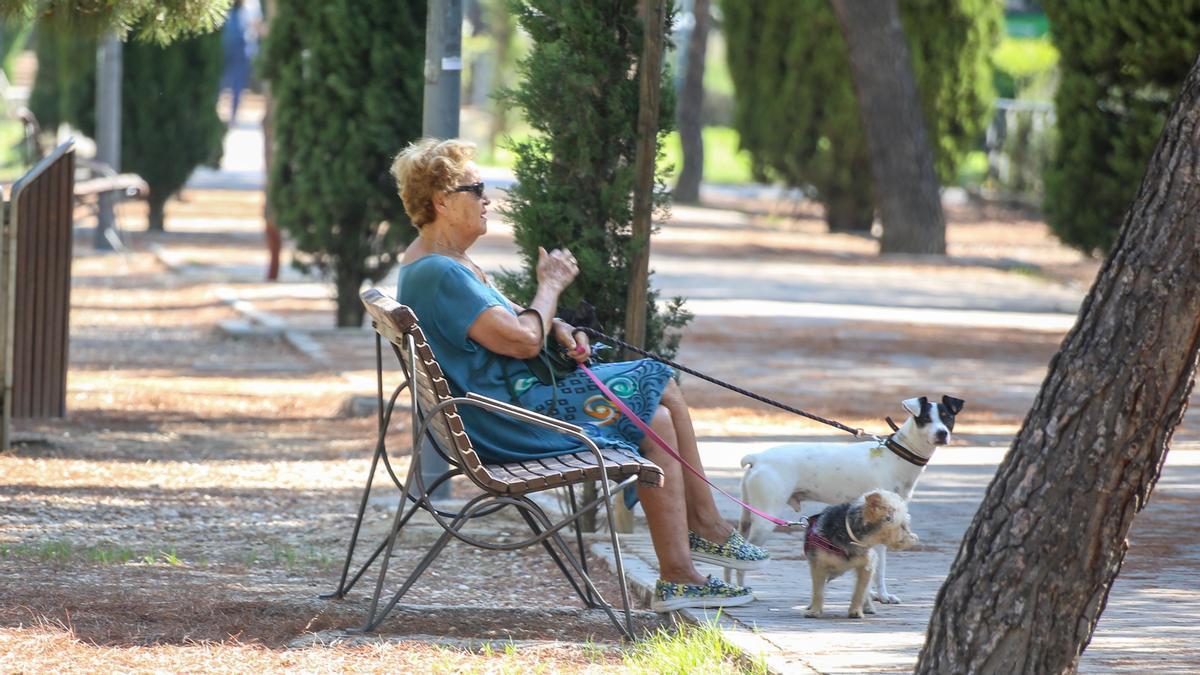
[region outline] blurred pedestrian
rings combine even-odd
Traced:
[[[252,62],[257,53],[262,24],[261,6],[257,0],[235,0],[227,16],[222,29],[222,42],[224,57],[224,70],[221,87],[230,91],[231,101],[228,125],[233,126],[236,122],[242,92],[249,84]]]

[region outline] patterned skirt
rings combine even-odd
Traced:
[[[531,387],[519,396],[520,405],[533,411],[578,425],[600,447],[619,447],[637,453],[644,434],[636,425],[611,404],[582,370],[577,370],[556,383],[554,387],[538,384]],[[662,363],[649,359],[602,364],[590,367],[594,374],[643,421],[649,424],[658,407],[667,382],[674,376],[674,370]]]

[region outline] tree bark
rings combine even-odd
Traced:
[[[945,223],[940,201],[939,186],[906,41],[895,0],[831,0],[846,40],[857,98],[871,156],[871,166],[883,229],[881,253],[945,254]]]
[[[1136,514],[1145,506],[1161,471],[1173,432],[1183,415],[1194,381],[1200,344],[1200,175],[1200,63],[1196,61],[1170,114],[1136,199],[1126,216],[1119,237],[1081,308],[1079,319],[1056,355],[1034,405],[973,520],[936,603],[917,673],[1072,672],[1091,638],[1128,547],[1126,538]]]
[[[830,232],[836,233],[870,234],[875,216],[875,205],[870,189],[865,189],[855,184],[841,185],[839,181],[830,181],[830,187],[819,198],[825,208],[826,213],[825,218]],[[849,169],[853,172],[870,172],[869,159],[865,156],[853,158]]]
[[[703,84],[710,18],[710,0],[695,0],[692,13],[694,21],[687,48],[687,63],[685,76],[678,103],[678,119],[682,153],[682,166],[678,180],[673,191],[673,200],[678,203],[693,204],[700,202],[700,186],[703,174],[704,152],[702,137],[702,121],[701,117],[704,93]]]
[[[165,229],[165,207],[166,197],[161,198],[156,195],[152,194],[148,200],[148,231],[163,232]]]
[[[635,164],[635,181],[632,200],[632,248],[629,265],[630,277],[625,318],[625,340],[636,346],[644,346],[646,327],[651,224],[653,212],[654,179],[661,86],[661,78],[666,18],[665,0],[640,0],[639,9],[644,31],[642,55],[638,65],[639,87],[639,102]]]
[[[361,272],[350,270],[338,270],[335,274],[337,327],[362,327],[365,309],[360,299],[359,294],[364,278]]]

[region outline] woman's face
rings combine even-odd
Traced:
[[[476,237],[481,236],[487,232],[487,207],[491,202],[482,192],[482,179],[477,167],[473,163],[469,163],[456,191],[446,195],[447,215],[451,223],[464,234],[472,234]]]

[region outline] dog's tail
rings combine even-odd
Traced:
[[[750,472],[753,468],[757,454],[750,454],[743,457],[740,462],[743,469],[743,473],[740,486],[740,493],[742,501],[747,501],[747,483]],[[744,536],[748,535],[750,529],[751,519],[751,512],[742,506],[739,523],[739,532]]]

